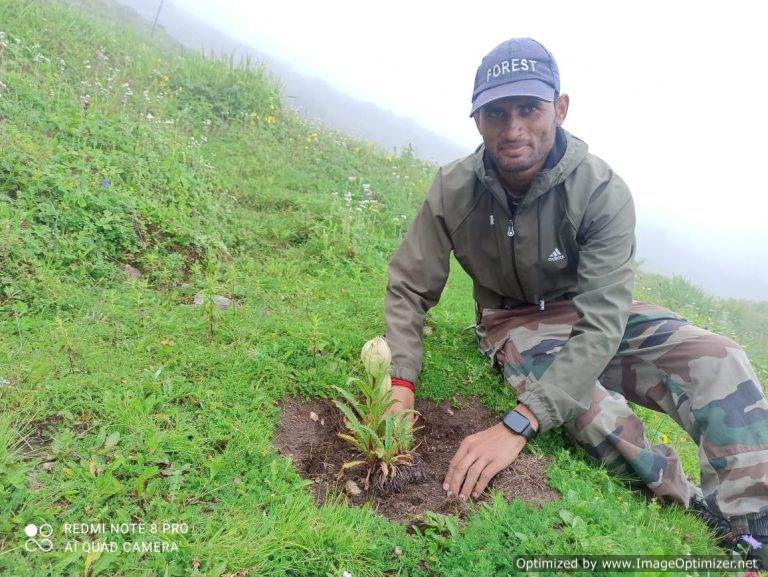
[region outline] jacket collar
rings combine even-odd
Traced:
[[[521,206],[527,204],[563,181],[586,157],[588,147],[584,142],[558,126],[554,145],[548,155],[544,168],[534,178],[528,191],[521,202]],[[473,154],[473,167],[478,179],[486,186],[504,208],[511,215],[505,191],[499,180],[498,175],[489,156],[485,154],[485,146],[481,143]]]

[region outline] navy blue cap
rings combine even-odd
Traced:
[[[482,106],[496,100],[512,96],[530,96],[553,102],[555,93],[560,91],[559,71],[553,55],[540,43],[530,38],[512,38],[500,44],[484,57],[476,72],[470,117]]]

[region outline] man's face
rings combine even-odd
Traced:
[[[483,139],[486,148],[499,171],[510,173],[536,172],[541,168],[554,142],[557,127],[562,123],[566,116],[568,105],[568,95],[562,94],[554,103],[527,96],[518,96],[501,99],[483,106],[474,116],[477,127]]]

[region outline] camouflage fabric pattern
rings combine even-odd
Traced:
[[[587,413],[563,425],[570,437],[607,468],[627,476],[635,484],[649,488],[662,502],[676,502],[687,508],[694,493],[704,497],[711,510],[729,518],[735,529],[746,530],[748,519],[768,514],[768,402],[745,352],[734,340],[698,327],[664,307],[634,300],[620,347],[595,384],[593,400]],[[578,315],[570,300],[560,300],[549,303],[543,312],[533,305],[511,309],[483,309],[475,329],[478,347],[519,395],[539,379],[565,342]],[[628,406],[628,400],[671,416],[699,446],[701,490],[688,480],[671,445],[648,443],[642,422]]]

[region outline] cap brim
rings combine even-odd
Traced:
[[[491,88],[480,93],[472,104],[470,116],[471,118],[478,109],[487,104],[494,101],[509,97],[518,96],[529,96],[541,99],[550,102],[554,101],[554,95],[555,91],[553,87],[540,80],[534,79],[528,79],[504,84]]]

